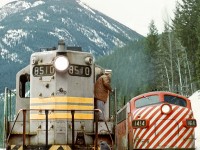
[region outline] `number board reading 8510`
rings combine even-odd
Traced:
[[[92,70],[90,66],[79,65],[71,64],[68,69],[68,73],[73,76],[79,76],[86,77],[90,77],[92,73]]]
[[[92,70],[90,66],[79,65],[71,64],[68,69],[68,73],[72,76],[79,76],[86,77],[90,77],[92,73]],[[55,69],[53,65],[37,65],[33,67],[33,76],[37,77],[44,76],[50,76],[54,75],[55,71]]]
[[[33,67],[33,76],[37,77],[44,76],[50,76],[54,75],[55,71],[55,69],[53,65],[37,65]]]

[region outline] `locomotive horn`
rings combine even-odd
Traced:
[[[60,52],[64,52],[65,50],[65,44],[64,40],[59,40],[58,45],[58,51]]]

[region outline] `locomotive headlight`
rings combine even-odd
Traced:
[[[171,105],[167,104],[163,104],[161,107],[161,112],[165,114],[169,114],[171,111],[172,110]]]
[[[58,56],[55,58],[54,65],[55,69],[60,72],[66,71],[69,65],[69,61],[67,57],[63,56]]]

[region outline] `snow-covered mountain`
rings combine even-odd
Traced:
[[[9,3],[0,9],[0,77],[1,75],[0,82],[2,87],[7,79],[9,82],[15,80],[15,74],[19,68],[28,64],[30,55],[35,51],[39,51],[40,48],[47,48],[56,46],[59,39],[64,39],[67,46],[81,46],[84,51],[88,51],[92,53],[96,56],[103,56],[112,53],[113,48],[126,46],[124,45],[129,42],[143,37],[141,35],[123,25],[118,22],[91,8],[84,4],[79,0],[20,0]],[[10,77],[11,73],[13,77]]]
[[[84,4],[80,1],[72,0],[37,0],[28,0],[22,1],[16,1],[8,4],[1,9],[0,10],[0,53],[2,58],[21,63],[24,61],[24,57],[36,50],[43,47],[52,47],[56,45],[58,39],[64,39],[68,45],[72,46],[74,45],[83,47],[86,51],[90,51],[96,55],[102,55],[109,54],[112,48],[116,47],[120,47],[124,46],[127,42],[131,40],[135,40],[141,37],[140,35],[119,23],[104,15],[90,8]]]

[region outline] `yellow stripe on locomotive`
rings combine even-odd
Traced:
[[[92,98],[74,97],[52,97],[48,98],[32,98],[30,102],[31,107],[29,108],[33,109],[42,110],[45,106],[45,109],[52,110],[50,114],[49,115],[49,119],[71,119],[71,112],[66,110],[78,110],[77,111],[74,116],[76,120],[77,119],[93,119],[94,117],[94,112],[92,111],[94,108],[94,99]],[[30,115],[30,119],[45,119],[45,116],[44,112],[38,111],[32,111]],[[66,111],[61,112],[56,110],[64,110]],[[89,110],[87,111],[80,111],[82,110]]]

